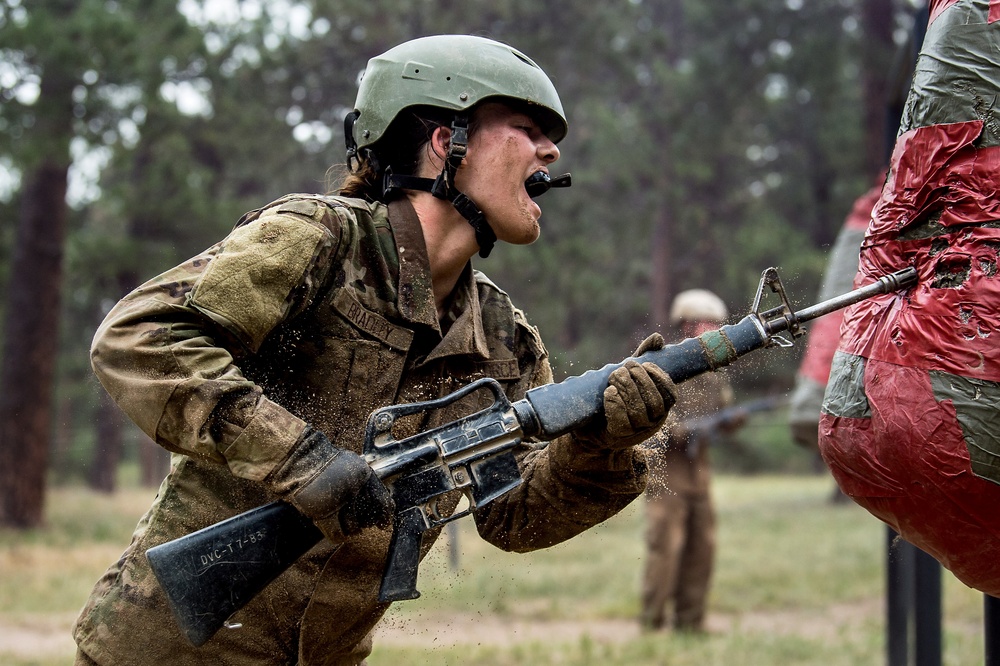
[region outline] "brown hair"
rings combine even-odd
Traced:
[[[367,150],[360,151],[353,171],[345,164],[334,165],[327,172],[327,181],[331,184],[330,191],[344,196],[384,202],[383,179],[387,167],[397,174],[413,175],[417,172],[421,151],[430,140],[435,128],[450,124],[453,112],[430,106],[405,109],[389,126],[384,135]]]

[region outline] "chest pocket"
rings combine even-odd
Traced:
[[[260,385],[270,398],[323,432],[341,447],[361,452],[365,425],[371,412],[394,401],[401,380],[412,335],[410,330],[393,324],[379,314],[361,307],[347,287],[337,291],[267,339],[259,354],[245,364],[245,374]]]
[[[340,445],[360,452],[363,444],[364,426],[372,411],[395,401],[413,336],[412,330],[394,324],[380,314],[363,307],[348,287],[334,293],[324,306],[330,318],[325,327],[328,335],[324,351],[315,358],[310,374],[327,386],[327,394],[339,396],[339,405],[328,404],[321,417],[329,434]]]

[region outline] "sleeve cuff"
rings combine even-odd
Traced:
[[[592,447],[569,436],[550,443],[552,461],[563,477],[575,480],[579,485],[598,486],[611,493],[618,494],[638,494],[644,491],[647,478],[647,464],[645,455],[640,447],[635,446],[614,450]]]
[[[307,424],[276,403],[262,396],[258,402],[252,418],[243,431],[223,453],[229,468],[235,476],[256,481],[261,481],[286,459],[293,448],[302,436]]]

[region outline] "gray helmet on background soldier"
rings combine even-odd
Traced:
[[[387,200],[395,190],[410,189],[430,191],[437,197],[450,200],[476,230],[482,256],[488,255],[496,238],[478,207],[454,186],[455,173],[465,154],[469,118],[475,106],[485,101],[503,102],[529,113],[549,139],[557,143],[566,136],[568,126],[560,99],[550,79],[531,59],[512,47],[490,39],[467,35],[438,35],[409,40],[370,60],[362,77],[354,109],[344,120],[348,167],[353,173],[369,168],[381,189],[381,199]],[[403,124],[407,109],[417,114],[429,111],[437,122],[452,127],[452,139],[441,175],[436,179],[418,178],[407,172],[415,166],[394,152],[394,124]],[[553,179],[540,171],[525,184],[530,195],[537,196],[551,187],[569,186],[569,174]]]
[[[677,325],[683,322],[696,322],[705,321],[719,323],[723,323],[728,316],[728,311],[722,300],[712,292],[704,289],[691,289],[680,292],[676,295],[672,303],[669,316],[670,324]]]

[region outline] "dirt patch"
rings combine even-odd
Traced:
[[[47,615],[15,621],[0,620],[0,658],[4,655],[20,658],[65,656],[70,663],[76,652],[76,646],[71,634],[77,613],[60,615]]]
[[[376,631],[376,644],[404,647],[475,645],[503,646],[514,643],[538,641],[575,642],[585,637],[597,642],[610,643],[631,641],[639,637],[640,629],[637,620],[620,619],[545,620],[488,615],[461,617],[451,614],[422,614],[417,617],[387,617]],[[881,600],[875,599],[855,604],[833,605],[816,610],[774,611],[734,614],[711,613],[707,619],[706,626],[708,633],[728,633],[733,631],[801,636],[805,638],[834,640],[843,633],[859,626],[881,621],[884,610]]]
[[[378,627],[375,640],[376,644],[403,647],[421,647],[471,645],[499,646],[519,643],[542,642],[572,642],[587,635],[596,642],[617,642],[630,640],[638,636],[638,626],[635,622],[615,619],[591,620],[536,620],[514,619],[497,616],[457,617],[452,615],[443,615],[439,617],[422,616],[418,619],[391,619]]]
[[[640,635],[638,622],[627,619],[573,619],[551,620],[488,615],[467,617],[444,613],[434,614],[423,613],[415,617],[400,617],[390,614],[377,629],[376,644],[404,647],[425,647],[469,645],[503,646],[517,643],[544,642],[576,642],[586,637],[598,643],[619,643],[637,639]],[[709,633],[726,633],[734,631],[800,636],[811,639],[835,639],[844,632],[864,624],[881,621],[884,610],[881,600],[875,599],[855,604],[834,605],[809,611],[775,611],[734,614],[711,613],[706,621]],[[71,631],[75,613],[63,616],[46,616],[18,621],[0,620],[0,654],[20,658],[66,656],[68,660],[76,653]]]

